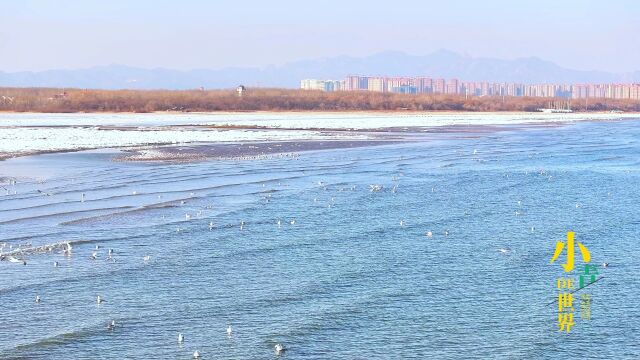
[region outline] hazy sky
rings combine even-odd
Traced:
[[[506,58],[537,56],[570,68],[622,72],[640,69],[640,0],[561,0],[509,1],[498,0],[456,1],[395,0],[391,1],[305,0],[235,0],[231,1],[163,0],[66,0],[52,1],[0,0],[0,71],[39,70],[59,68],[79,68],[115,63],[149,68],[156,67],[183,69],[282,64],[291,61],[344,55],[363,56],[386,50],[398,50],[419,56],[443,48],[475,56]]]

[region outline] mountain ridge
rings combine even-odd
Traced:
[[[640,71],[619,74],[602,71],[572,70],[534,56],[509,60],[485,57],[474,57],[442,49],[426,55],[412,55],[399,51],[385,51],[363,57],[343,56],[294,61],[281,65],[271,65],[264,67],[230,67],[219,69],[176,70],[160,67],[149,69],[118,64],[102,65],[82,69],[9,72],[0,72],[0,87],[65,87],[99,89],[193,89],[202,86],[206,88],[231,88],[241,84],[248,86],[298,88],[300,80],[305,78],[342,79],[348,75],[389,76],[423,76],[435,78],[455,78],[465,81],[509,82],[526,83],[591,83],[640,82]]]

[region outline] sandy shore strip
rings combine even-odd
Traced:
[[[152,159],[163,159],[175,161],[190,161],[214,158],[236,158],[245,156],[239,153],[214,155],[209,151],[181,151],[155,150],[149,147],[171,148],[175,149],[195,144],[263,143],[267,142],[282,143],[317,141],[363,141],[372,145],[376,141],[425,141],[425,134],[459,133],[480,134],[498,131],[542,127],[555,127],[577,122],[617,121],[634,118],[626,114],[541,114],[537,113],[505,114],[472,114],[460,113],[438,114],[429,113],[408,115],[390,114],[377,115],[321,113],[303,114],[262,113],[258,114],[196,114],[177,116],[165,114],[117,115],[91,114],[0,114],[0,160],[16,157],[47,153],[79,151],[97,149],[133,149],[141,152],[119,159],[125,161]],[[273,153],[265,148],[262,155],[248,151],[247,156],[260,156]],[[330,145],[337,148],[343,145]]]
[[[64,137],[56,135],[57,131],[47,132],[47,129],[61,130],[59,126],[38,128],[44,131],[33,134],[42,137],[22,140],[17,151],[3,151],[0,147],[0,160],[16,157],[65,152],[71,152],[100,149],[123,149],[127,154],[116,157],[115,161],[170,161],[177,162],[200,161],[210,159],[241,159],[273,157],[293,152],[328,149],[360,147],[412,141],[427,141],[451,134],[456,137],[479,136],[500,131],[512,131],[530,128],[551,127],[563,126],[563,123],[551,122],[547,123],[500,125],[457,125],[426,127],[392,127],[373,129],[348,129],[340,130],[316,128],[312,129],[262,129],[250,125],[237,128],[211,130],[211,125],[190,125],[188,131],[176,131],[176,126],[166,126],[164,130],[135,127],[109,127],[91,128],[65,127]],[[95,132],[101,134],[110,133],[110,137],[90,137]],[[21,128],[12,128],[17,134]],[[24,130],[34,129],[30,127]]]
[[[543,124],[523,124],[507,126],[473,125],[432,127],[434,128],[396,128],[357,130],[349,131],[366,134],[366,138],[361,139],[341,140],[334,139],[322,140],[246,142],[247,143],[217,143],[156,146],[124,150],[125,154],[115,158],[115,161],[136,162],[183,162],[213,160],[250,160],[280,158],[296,158],[300,152],[306,151],[340,149],[386,145],[448,138],[464,138],[481,136],[502,131],[511,131],[534,128],[557,127],[563,125],[559,123],[547,123]],[[336,130],[325,133],[338,133]],[[323,129],[314,129],[320,131]]]
[[[117,156],[114,161],[149,162],[186,162],[210,160],[251,160],[281,158],[297,158],[300,152],[318,150],[327,150],[385,145],[403,142],[398,140],[355,140],[351,141],[339,140],[318,141],[314,140],[299,141],[267,142],[198,144],[178,146],[173,145],[139,149],[126,150],[124,155]]]

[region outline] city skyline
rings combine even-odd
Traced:
[[[339,91],[365,91],[387,93],[424,94],[441,94],[475,96],[502,96],[525,97],[557,97],[571,99],[604,98],[640,100],[640,83],[558,83],[530,84],[511,82],[466,81],[455,78],[429,77],[424,76],[412,77],[399,77],[350,75],[341,80],[301,79],[300,88],[304,90]]]

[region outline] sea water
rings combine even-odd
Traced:
[[[189,359],[197,349],[204,359],[275,359],[274,344],[281,343],[288,349],[279,357],[294,359],[478,359],[637,358],[640,354],[640,250],[637,245],[640,228],[640,120],[589,122],[442,137],[420,142],[300,153],[300,157],[254,161],[208,161],[186,164],[113,162],[114,150],[31,156],[0,162],[0,175],[18,178],[0,190],[0,243],[25,247],[67,241],[74,247],[69,257],[59,252],[23,255],[28,265],[0,261],[0,359]],[[580,320],[579,293],[575,293],[575,325],[569,333],[559,332],[556,279],[564,274],[559,261],[549,265],[557,241],[564,240],[569,230],[590,250],[593,264],[611,263],[598,271],[604,278],[581,292],[591,293],[591,320]],[[178,332],[185,335],[184,344],[177,344]],[[381,191],[371,191],[370,185],[382,185]],[[110,331],[106,327],[114,319],[117,327]],[[576,248],[576,264],[582,261]]]

